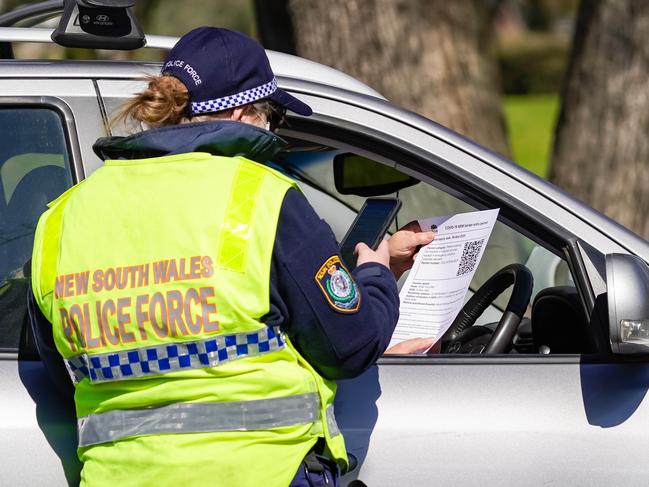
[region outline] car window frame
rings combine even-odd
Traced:
[[[69,159],[73,184],[76,184],[85,178],[85,171],[83,166],[77,129],[73,112],[69,106],[63,99],[53,96],[4,96],[0,95],[0,109],[5,108],[18,108],[22,107],[35,108],[44,108],[53,110],[61,118],[63,131]]]
[[[426,176],[423,181],[455,196],[478,209],[500,208],[499,220],[566,261],[579,294],[585,318],[592,322],[595,305],[595,297],[589,274],[579,248],[579,239],[565,228],[549,219],[533,208],[526,206],[520,209],[513,206],[507,194],[496,186],[488,184],[464,170],[455,168],[453,173],[436,159],[435,155],[396,138],[387,138],[374,133],[370,127],[357,125],[350,122],[314,113],[310,118],[293,117],[289,119],[288,127],[280,132],[295,138],[352,152],[386,164],[414,177]],[[464,363],[464,357],[471,363],[482,362],[495,363],[532,363],[536,360],[546,363],[552,361],[575,363],[587,355],[593,355],[592,361],[602,361],[603,352],[593,354],[569,354],[559,357],[555,355],[540,356],[535,354],[485,356],[445,355],[420,357],[394,356],[382,356],[378,362],[382,364],[417,364],[428,363],[443,364],[450,360],[455,364]],[[543,230],[544,239],[540,237],[537,229]]]
[[[73,111],[65,101],[55,96],[0,96],[0,109],[7,108],[15,109],[23,107],[30,109],[47,109],[51,110],[60,118],[69,164],[66,170],[70,172],[73,185],[84,179],[85,173],[82,161],[78,134]],[[25,334],[24,329],[21,333],[21,340],[16,348],[4,347],[0,348],[0,359],[19,360],[21,353],[21,347],[24,341],[22,338]]]

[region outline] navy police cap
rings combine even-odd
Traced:
[[[307,116],[312,114],[311,107],[279,88],[264,49],[258,42],[240,33],[226,29],[211,27],[201,27],[184,34],[169,52],[162,69],[162,74],[171,75],[181,80],[188,90],[190,103],[189,110],[192,115],[215,112],[233,108],[264,99],[270,99],[289,110]]]

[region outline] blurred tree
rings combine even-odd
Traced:
[[[205,25],[224,27],[236,30],[254,36],[255,30],[252,0],[183,0],[181,9],[179,8],[180,2],[175,2],[159,0],[137,0],[135,6],[135,14],[146,33],[180,36],[194,28]],[[129,59],[152,60],[151,50],[139,50],[121,53],[121,58]],[[155,57],[161,60],[165,57],[166,51],[160,50]]]
[[[207,25],[230,28],[254,36],[254,22],[251,0],[185,0],[181,1],[157,0],[136,0],[137,15],[147,33],[171,35],[179,36],[196,27]]]
[[[295,43],[293,25],[286,0],[255,0],[255,7],[258,32],[262,42],[266,48],[290,54],[296,54],[295,49]]]
[[[570,65],[563,91],[563,103],[556,129],[551,178],[558,185],[645,237],[649,237],[649,164],[649,89],[647,85],[649,74],[649,2],[632,0],[586,0],[580,6]]]
[[[8,12],[15,9],[17,7],[26,4],[35,3],[40,0],[0,0],[0,12]]]
[[[543,0],[527,0],[524,4],[524,11],[525,11],[529,28],[533,30],[548,30],[550,25],[550,12],[547,3]]]
[[[290,52],[335,67],[361,80],[394,102],[422,114],[507,156],[510,154],[501,104],[500,85],[493,41],[490,2],[479,0],[334,0],[327,2],[316,0],[255,0],[260,37],[267,48]],[[292,22],[287,26],[287,15]]]

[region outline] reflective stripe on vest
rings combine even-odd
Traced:
[[[244,332],[214,336],[203,340],[159,345],[103,354],[82,354],[66,359],[66,365],[75,383],[87,377],[94,383],[165,374],[185,370],[212,367],[237,359],[265,354],[284,348],[285,344],[278,327],[265,327],[255,332]]]
[[[320,402],[318,394],[314,392],[294,396],[234,402],[206,403],[178,403],[152,408],[125,410],[114,410],[79,418],[78,423],[79,446],[86,446],[113,441],[133,436],[184,433],[201,433],[227,431],[261,430],[317,422],[320,417]]]
[[[265,173],[261,172],[254,166],[242,164],[238,169],[232,184],[230,199],[222,226],[222,244],[218,259],[219,267],[243,273],[247,253],[250,241],[250,225],[257,195],[263,182]]]

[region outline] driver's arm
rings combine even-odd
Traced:
[[[430,231],[423,232],[417,221],[412,221],[402,227],[390,237],[388,241],[390,257],[390,267],[396,278],[399,279],[403,273],[412,267],[419,248],[432,242],[434,238],[434,233]]]
[[[426,245],[432,242],[434,238],[434,233],[430,231],[423,232],[417,221],[412,221],[401,228],[391,236],[388,242],[389,246],[390,260],[390,267],[396,278],[399,279],[403,273],[411,268],[418,251],[421,246]],[[429,351],[435,340],[435,338],[423,337],[406,340],[391,347],[386,350],[385,354],[419,354]]]

